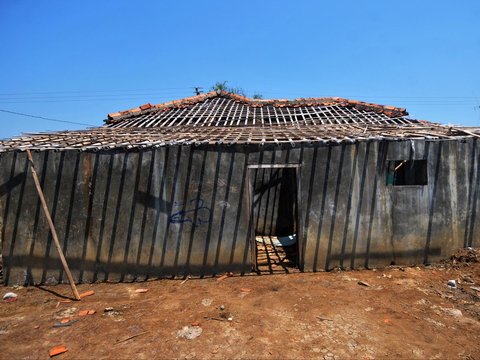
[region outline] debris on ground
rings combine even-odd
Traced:
[[[62,354],[68,351],[67,347],[64,345],[58,345],[56,346],[55,346],[49,350],[49,356],[52,357]]]
[[[457,250],[449,259],[441,261],[441,263],[446,264],[450,264],[454,267],[461,267],[470,266],[470,264],[480,262],[480,248],[474,248],[468,247]]]
[[[212,304],[213,300],[209,298],[204,298],[206,299],[203,299],[201,303],[202,303],[203,306],[210,306]]]
[[[457,288],[456,281],[457,280],[448,280],[447,285],[449,287],[453,289],[456,289]]]
[[[79,292],[95,290],[96,295],[78,303],[56,305],[62,298],[55,294],[67,293],[68,284],[41,288],[31,287],[4,290],[17,293],[22,306],[0,306],[0,358],[29,358],[34,354],[47,355],[50,347],[63,343],[68,346],[67,358],[85,354],[93,358],[271,358],[376,359],[391,358],[414,359],[480,359],[480,292],[480,262],[453,263],[449,258],[446,262],[416,267],[398,266],[379,268],[377,272],[366,270],[338,271],[268,276],[236,276],[222,282],[211,279],[189,281],[185,286],[178,286],[182,280],[157,280],[142,284],[131,283],[79,285]],[[140,296],[133,290],[147,286],[155,298],[148,296],[138,303]],[[103,316],[79,317],[79,310],[96,309]],[[71,322],[71,327],[52,328],[53,323],[67,324]],[[447,286],[448,280],[455,280],[457,289],[452,289]],[[186,339],[198,333],[201,328],[203,332],[191,341]],[[371,287],[360,286],[357,281],[366,282]],[[246,293],[240,289],[253,289]],[[138,335],[148,331],[150,335]]]
[[[232,272],[228,272],[223,275],[217,278],[217,281],[222,281],[229,277],[233,277],[233,273]]]
[[[117,310],[113,307],[107,307],[104,309],[104,313],[103,315],[111,316],[113,317],[122,315],[124,313],[120,310]]]
[[[81,299],[89,296],[94,295],[95,291],[94,293],[94,290],[90,290],[90,291],[85,292],[79,295]]]
[[[454,317],[459,318],[463,317],[463,314],[461,310],[453,308],[447,308],[435,305],[431,307],[438,315],[443,315],[443,314]]]
[[[447,315],[459,318],[463,316],[462,311],[458,309],[455,309],[452,308],[444,310],[445,311]]]
[[[6,302],[13,302],[17,300],[18,295],[15,293],[11,292],[7,292],[3,297],[3,301]]]
[[[223,321],[227,321],[227,318],[221,317],[214,317],[204,316],[204,319],[208,320]],[[233,318],[232,319],[233,321]]]
[[[81,310],[78,315],[84,317],[82,316],[92,315],[96,313],[96,311],[92,309],[88,309],[90,310]]]
[[[53,327],[57,328],[60,327],[68,327],[70,326],[78,320],[67,319],[63,319],[60,321],[58,321],[54,323]]]
[[[199,326],[184,326],[182,329],[177,331],[177,337],[184,338],[189,340],[193,340],[201,335],[203,331],[201,327]]]
[[[366,287],[370,287],[370,284],[364,281],[358,281],[358,284]]]
[[[117,341],[115,344],[123,343],[124,342],[132,339],[142,335],[148,332],[146,330],[145,332],[139,333],[128,337]]]
[[[136,289],[135,292],[136,293],[145,293],[149,291],[148,289],[144,288],[138,288],[140,289]]]
[[[60,320],[65,318],[69,318],[73,316],[77,313],[77,309],[76,307],[73,307],[69,308],[62,310],[56,314],[55,318]]]
[[[222,311],[219,315],[219,317],[220,319],[229,321],[233,321],[233,315],[230,313],[224,312]],[[217,318],[211,318],[214,319],[219,319]]]
[[[6,300],[12,298],[17,298],[18,295],[15,293],[11,292],[8,292],[3,296],[3,300]]]

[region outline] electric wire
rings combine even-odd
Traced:
[[[136,89],[84,90],[48,91],[16,92],[6,92],[0,93],[0,104],[52,103],[85,102],[101,102],[132,101],[132,100],[147,101],[146,97],[155,97],[155,103],[159,103],[171,99],[192,96],[195,89],[199,89],[202,87],[191,87],[152,88]],[[447,106],[466,106],[473,105],[476,111],[478,104],[478,98],[474,96],[392,96],[358,95],[341,96],[344,98],[351,98],[362,99],[363,101],[382,102],[384,101],[405,106]],[[91,124],[57,119],[0,109],[1,112],[7,113],[50,121],[86,126],[97,126]],[[286,95],[293,95],[298,98],[298,93],[279,91],[277,90],[265,91],[258,90],[253,93],[276,95],[282,97]],[[204,87],[204,89],[209,89],[209,87]]]
[[[0,112],[2,112],[16,115],[34,118],[36,118],[44,120],[56,122],[73,124],[78,125],[89,126],[93,127],[98,125],[70,121],[57,119],[34,115],[17,112],[1,109],[0,108]]]

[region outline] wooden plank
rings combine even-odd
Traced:
[[[248,165],[247,167],[250,169],[258,169],[277,168],[298,168],[302,166],[302,164],[296,163],[297,164],[291,163],[293,164],[262,164]]]
[[[456,130],[472,136],[478,138],[480,138],[480,134],[477,134],[467,130],[465,130],[461,128],[453,128]]]
[[[75,300],[81,300],[68,265],[64,256],[57,234],[47,206],[39,180],[34,166],[33,159],[31,153],[29,149],[26,149],[27,155],[30,164],[31,170],[34,181],[47,221],[57,250],[65,272],[69,281]]]

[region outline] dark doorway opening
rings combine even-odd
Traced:
[[[299,253],[298,215],[298,166],[263,165],[250,168],[250,178],[252,194],[251,198],[252,224],[253,232],[252,236],[254,269],[259,273],[288,273],[298,271],[300,262]]]

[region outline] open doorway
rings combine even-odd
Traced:
[[[249,166],[250,173],[249,175],[251,194],[252,248],[252,262],[255,270],[259,273],[287,273],[299,271],[300,258],[299,243],[300,235],[298,231],[299,226],[298,209],[299,165],[287,164],[285,165],[255,165]]]

